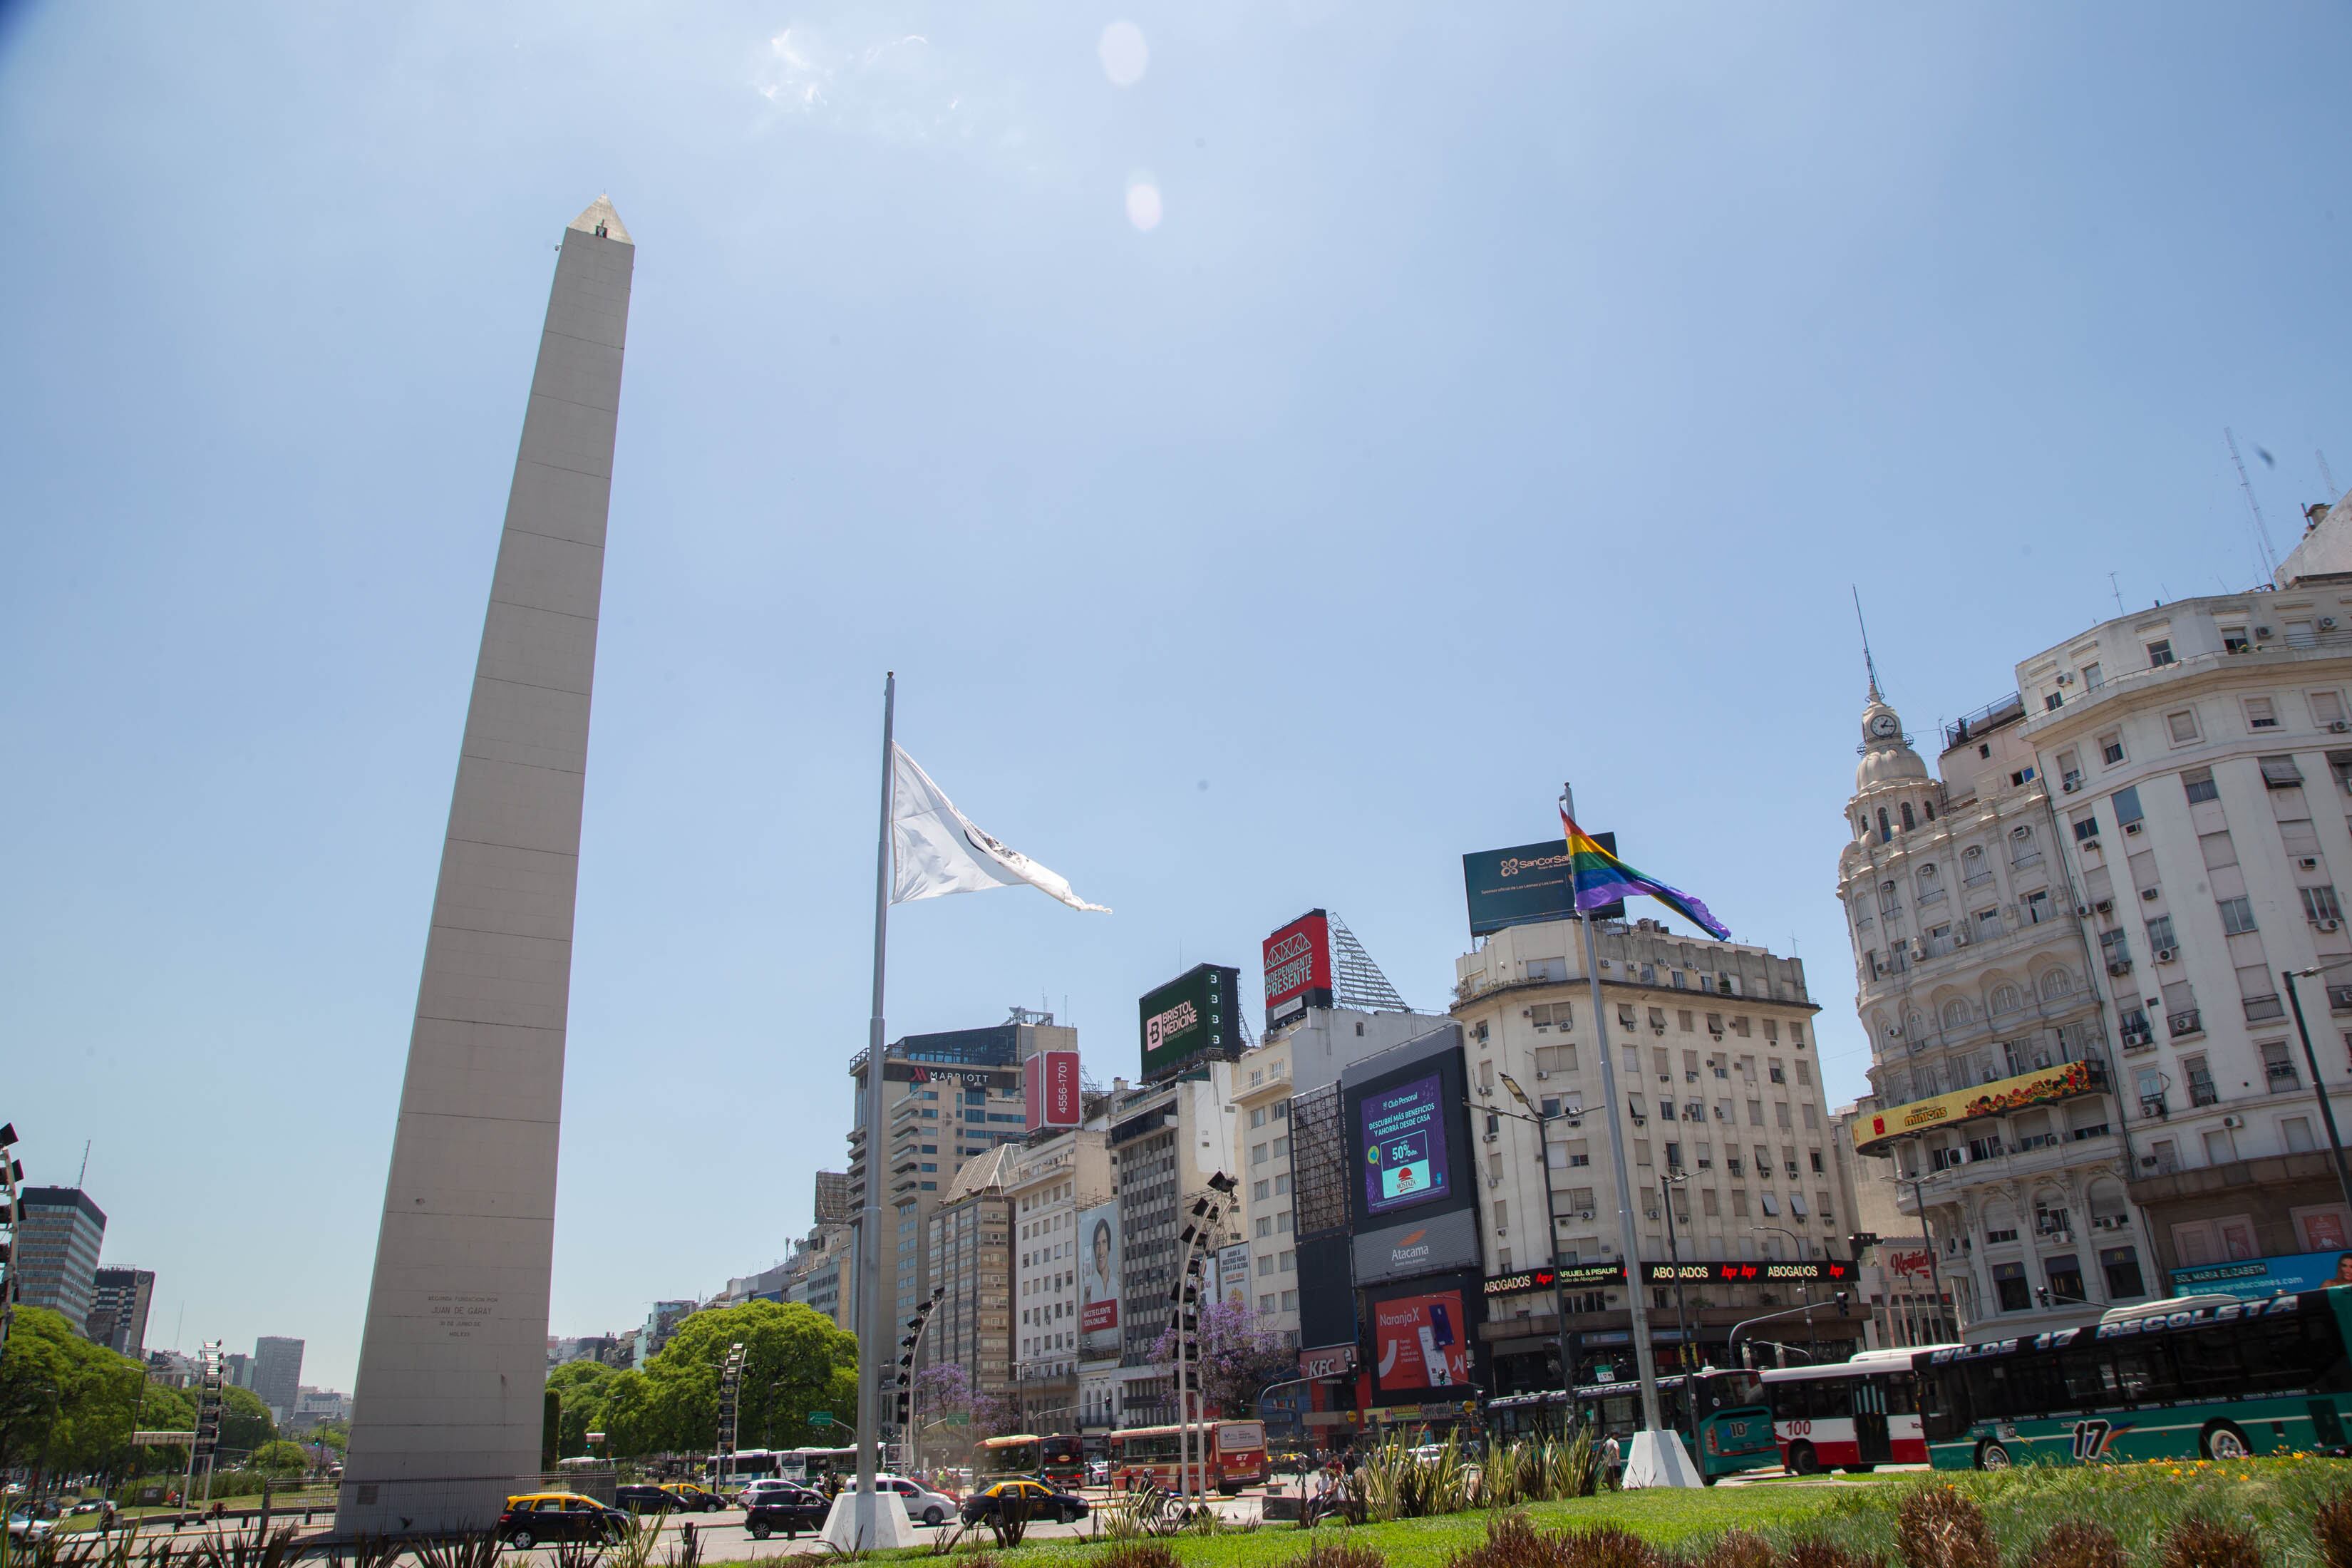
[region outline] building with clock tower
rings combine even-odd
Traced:
[[[1940,1283],[1971,1340],[2084,1323],[2113,1304],[2163,1294],[2132,1201],[2105,1008],[2092,973],[2095,955],[2056,838],[2061,830],[2015,699],[1950,727],[1934,775],[1872,679],[1838,879],[1856,963],[1859,1014],[1872,1041],[1872,1091],[1849,1126],[1858,1156],[1891,1161],[1905,1215],[1923,1218]]]

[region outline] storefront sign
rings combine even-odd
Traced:
[[[1558,1282],[1558,1271],[1551,1268],[1535,1268],[1485,1279],[1482,1283],[1483,1293],[1489,1297],[1554,1289]]]
[[[1352,1373],[1359,1364],[1358,1346],[1350,1343],[1300,1351],[1298,1359],[1299,1373],[1302,1378],[1311,1379],[1341,1376]]]
[[[1705,1261],[1676,1264],[1646,1262],[1643,1265],[1643,1279],[1650,1283],[1701,1283],[1735,1284],[1769,1282],[1843,1282],[1854,1279],[1856,1265],[1843,1260],[1782,1261]]]
[[[1561,1265],[1557,1271],[1560,1284],[1570,1289],[1585,1289],[1622,1283],[1626,1276],[1622,1261],[1600,1261]]]
[[[1893,1140],[1961,1122],[2003,1114],[2106,1089],[2105,1074],[2095,1062],[2074,1061],[2007,1078],[1987,1084],[1897,1106],[1855,1119],[1852,1131],[1856,1151],[1868,1153]]]

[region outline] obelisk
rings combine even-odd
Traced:
[[[564,230],[534,370],[464,731],[407,1058],[357,1376],[336,1534],[416,1533],[492,1523],[507,1495],[539,1474],[560,1119],[583,797],[609,494],[635,247],[613,206],[602,196]]]

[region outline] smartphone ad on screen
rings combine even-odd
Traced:
[[[1404,1394],[1464,1387],[1471,1382],[1468,1346],[1462,1330],[1465,1320],[1461,1291],[1452,1290],[1426,1295],[1402,1297],[1373,1304],[1376,1387],[1383,1394]]]

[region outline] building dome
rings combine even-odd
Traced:
[[[1929,777],[1927,766],[1912,747],[1895,710],[1882,697],[1873,684],[1862,718],[1863,742],[1856,777],[1857,795],[1891,784],[1925,784]]]

